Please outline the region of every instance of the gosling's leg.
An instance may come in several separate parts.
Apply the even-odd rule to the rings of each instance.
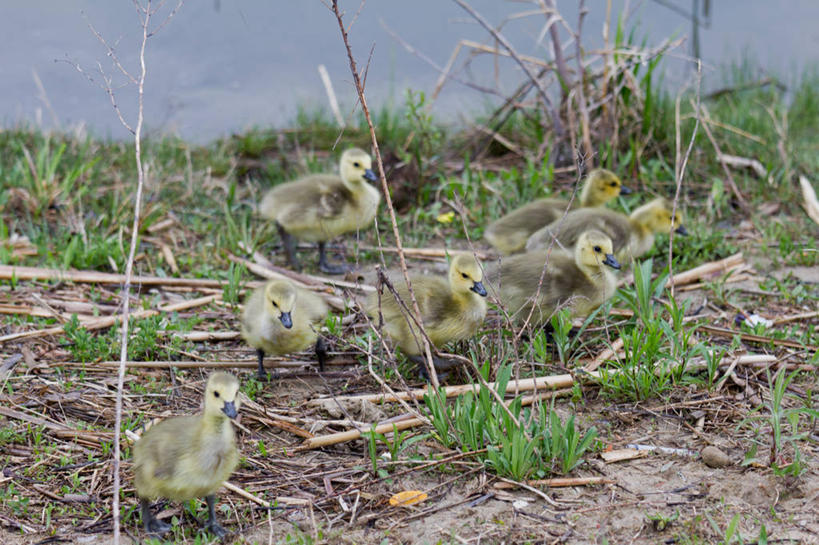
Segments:
[[[215,495],[210,495],[205,498],[208,506],[209,520],[205,528],[216,536],[222,538],[226,536],[228,532],[216,521],[215,506]]]
[[[350,267],[344,264],[332,264],[327,261],[326,250],[326,242],[322,241],[318,242],[319,258],[319,269],[326,274],[335,275],[344,274],[350,270]]]
[[[315,352],[319,365],[319,370],[323,373],[325,369],[325,364],[328,354],[327,348],[322,337],[318,337],[317,341],[315,345]]]
[[[257,358],[258,362],[257,377],[260,380],[266,380],[267,376],[266,372],[264,368],[264,363],[263,363],[265,352],[261,349],[257,349]]]
[[[288,258],[288,260],[292,268],[297,271],[301,271],[301,265],[296,255],[296,240],[276,221],[276,226],[278,231]]]
[[[142,519],[145,531],[149,533],[162,535],[166,533],[171,529],[171,525],[155,518],[151,512],[150,503],[147,499],[140,498],[140,506]]]
[[[262,349],[257,349],[257,362],[258,360],[257,378],[262,381],[267,380],[267,374],[265,370],[263,361],[265,354]],[[274,368],[272,376],[273,379],[277,379],[280,377],[278,368]]]

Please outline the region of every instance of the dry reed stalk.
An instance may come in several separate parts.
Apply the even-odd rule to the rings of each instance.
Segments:
[[[594,360],[587,364],[583,369],[587,372],[591,372],[596,370],[605,362],[617,354],[617,352],[623,348],[624,342],[622,337],[618,337],[612,344],[601,352]]]
[[[183,301],[178,303],[162,305],[157,309],[146,309],[135,312],[129,314],[131,318],[140,319],[150,317],[158,314],[161,312],[171,313],[189,309],[208,304],[221,299],[222,294],[215,294],[191,300]],[[64,325],[44,329],[10,334],[0,337],[0,343],[3,343],[23,338],[33,338],[51,335],[56,335],[64,332]],[[120,314],[111,316],[96,318],[80,323],[80,325],[89,331],[113,326],[118,321],[123,318]]]
[[[739,252],[724,259],[703,264],[683,272],[672,275],[666,282],[666,287],[679,286],[701,280],[721,276],[733,271],[741,267],[745,264],[743,253]]]
[[[89,283],[94,284],[125,284],[127,275],[89,271],[64,270],[35,267],[27,267],[7,265],[0,265],[0,279],[33,280],[52,280],[62,282]],[[131,283],[139,285],[192,287],[215,288],[220,288],[226,285],[225,281],[205,279],[179,278],[148,276],[132,276]]]
[[[778,339],[757,335],[750,334],[731,329],[708,325],[699,325],[698,329],[720,336],[732,338],[737,337],[744,341],[765,344],[769,343],[790,348],[818,351],[819,347],[811,345],[807,345],[794,341],[783,339]]]
[[[595,485],[606,484],[613,484],[617,481],[603,477],[579,477],[575,478],[555,478],[524,481],[527,486],[543,486],[551,488]],[[497,482],[492,486],[497,489],[513,489],[518,487],[515,483],[505,482]]]
[[[506,393],[531,391],[537,388],[552,389],[570,388],[574,383],[574,378],[569,374],[564,374],[517,380],[516,384],[513,380],[507,384]],[[335,396],[339,402],[358,403],[364,401],[375,403],[387,403],[402,400],[406,401],[414,399],[420,400],[429,392],[425,389],[417,389],[399,393],[395,395],[381,394],[365,394],[345,396]],[[446,398],[454,397],[467,392],[476,391],[479,385],[474,384],[462,384],[464,385],[447,386],[442,388]],[[309,401],[307,405],[321,405],[324,398]],[[488,382],[486,386],[494,391],[498,385],[494,382]]]
[[[406,256],[416,257],[437,258],[445,258],[451,255],[452,251],[445,248],[402,248],[403,251]],[[388,253],[398,253],[398,248],[390,246],[379,246],[361,245],[359,249],[367,251],[382,251]],[[490,251],[485,251],[476,250],[473,252],[479,259],[493,259],[497,255]]]
[[[346,127],[346,124],[340,110],[338,101],[328,72],[324,64],[319,64],[317,68],[320,77],[325,89],[330,107],[333,114],[339,127],[343,129]]]
[[[274,504],[258,497],[229,482],[225,482],[223,485],[224,488],[236,494],[257,504],[270,509],[274,508]],[[279,496],[274,499],[275,504],[297,506],[306,506],[310,505],[311,501],[307,499],[284,496]]]
[[[196,361],[126,361],[126,367],[131,368],[156,369],[169,369],[173,368],[184,369],[256,369],[258,365],[256,360],[198,360]],[[59,362],[61,366],[91,370],[96,369],[108,369],[118,367],[119,363],[112,361],[103,361],[101,362]],[[279,361],[272,361],[266,358],[264,367],[287,369],[299,369],[312,366],[316,362],[295,360]],[[358,364],[357,360],[351,359],[341,359],[335,358],[331,361],[326,362],[326,366],[346,366]]]

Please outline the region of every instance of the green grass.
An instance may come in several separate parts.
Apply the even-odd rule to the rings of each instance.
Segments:
[[[425,407],[434,429],[433,436],[448,449],[456,448],[465,452],[476,451],[475,457],[484,462],[489,469],[498,475],[520,481],[535,475],[539,477],[555,474],[566,475],[583,463],[582,455],[594,447],[597,432],[594,426],[581,433],[575,423],[575,416],[571,415],[564,423],[551,406],[541,402],[538,409],[523,408],[520,396],[509,403],[507,411],[497,403],[488,388],[482,384],[475,384],[475,391],[457,396],[452,403],[447,403],[443,392],[437,394],[431,386],[424,397]],[[498,368],[495,391],[503,397],[513,369],[510,364]],[[487,362],[481,369],[484,380],[488,380],[490,367]]]
[[[128,348],[128,360],[135,361],[170,360],[179,359],[179,351],[190,350],[190,344],[172,333],[189,331],[200,320],[196,318],[181,320],[176,315],[164,316],[159,315],[131,321]],[[75,314],[70,321],[65,324],[64,329],[66,345],[74,361],[81,362],[105,361],[118,358],[120,350],[120,333],[117,327],[105,329],[101,334],[89,331],[80,324]]]

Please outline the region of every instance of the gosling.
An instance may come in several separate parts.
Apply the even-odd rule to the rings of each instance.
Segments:
[[[206,388],[203,413],[195,416],[176,417],[167,419],[148,429],[134,445],[133,455],[136,493],[140,499],[141,517],[147,533],[165,534],[170,529],[170,525],[155,518],[150,509],[150,501],[160,497],[175,501],[183,502],[200,497],[206,498],[210,518],[205,528],[220,538],[226,535],[225,529],[217,522],[215,512],[215,492],[226,481],[237,465],[239,460],[233,427],[227,420],[236,418],[240,403],[238,397],[239,383],[233,375],[221,371],[210,375]]]
[[[525,205],[491,223],[484,234],[485,239],[494,247],[505,255],[513,254],[524,249],[527,239],[536,231],[562,217],[569,204],[568,200],[553,198],[542,198]],[[627,195],[633,191],[624,185],[615,173],[605,169],[592,170],[584,183],[579,200],[572,203],[572,208],[585,207],[595,208],[604,206],[619,195]]]
[[[670,203],[665,198],[658,198],[634,210],[630,216],[604,209],[580,209],[569,213],[563,220],[559,220],[534,233],[526,243],[526,250],[548,248],[554,235],[558,243],[565,247],[573,246],[583,232],[589,229],[597,229],[605,233],[611,238],[615,255],[620,261],[629,261],[644,254],[652,248],[656,234],[673,230],[680,235],[687,235],[688,231],[683,227],[680,213],[676,212],[673,217]]]
[[[571,306],[572,317],[582,318],[587,316],[611,297],[616,289],[616,278],[613,270],[620,269],[620,264],[613,255],[612,240],[601,231],[591,230],[580,235],[573,253],[554,251],[548,257],[544,250],[531,251],[504,259],[500,269],[500,301],[517,323],[524,324],[528,318],[530,324],[538,326],[547,324],[553,313],[563,306]]]
[[[375,217],[381,197],[380,192],[366,181],[376,181],[377,177],[373,171],[370,156],[361,149],[353,148],[345,151],[340,158],[340,175],[326,174],[311,175],[276,186],[267,192],[260,205],[259,211],[262,216],[274,222],[278,230],[291,266],[299,271],[301,267],[296,255],[296,240],[316,242],[318,246],[320,271],[329,274],[342,274],[350,269],[345,265],[328,263],[326,253],[326,242],[337,236],[362,229],[370,225]]]
[[[261,380],[266,378],[263,360],[266,353],[272,355],[282,355],[303,351],[313,344],[320,370],[324,371],[327,354],[326,346],[317,331],[328,313],[328,307],[322,299],[309,291],[297,288],[289,280],[272,280],[252,293],[246,301],[242,317],[242,335],[248,344],[257,349],[258,367],[257,375]]]
[[[487,310],[486,300],[487,292],[483,284],[483,271],[477,260],[471,254],[457,254],[451,262],[447,279],[439,277],[412,276],[411,283],[421,315],[422,323],[431,343],[436,347],[441,347],[449,342],[467,339],[475,335],[485,318]],[[423,337],[413,318],[411,299],[407,287],[395,286],[399,297],[410,311],[410,317],[392,294],[385,292],[379,301],[378,293],[371,294],[365,306],[367,313],[377,325],[381,316],[385,334],[399,347],[408,358],[416,364],[422,377],[428,379],[423,356]],[[436,369],[445,372],[454,363],[435,356],[432,361]]]

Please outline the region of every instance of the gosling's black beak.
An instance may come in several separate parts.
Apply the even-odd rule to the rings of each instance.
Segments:
[[[367,180],[374,182],[378,179],[376,175],[372,169],[366,169],[363,176]]]
[[[674,229],[675,233],[685,236],[689,234],[686,228],[682,225],[680,225],[675,230]]]
[[[620,264],[615,258],[613,254],[605,254],[605,258],[603,261],[603,263],[613,268],[618,270],[622,268]]]
[[[634,191],[628,187],[626,186],[621,185],[620,190],[620,195],[628,195],[633,193]]]
[[[231,401],[229,402],[225,402],[222,410],[225,415],[232,419],[236,418],[238,414],[236,409],[235,402]]]
[[[487,296],[487,292],[482,282],[479,281],[474,283],[470,290],[476,293],[481,296],[485,297]]]
[[[291,314],[290,312],[282,312],[279,318],[282,324],[285,328],[289,329],[293,326]]]

